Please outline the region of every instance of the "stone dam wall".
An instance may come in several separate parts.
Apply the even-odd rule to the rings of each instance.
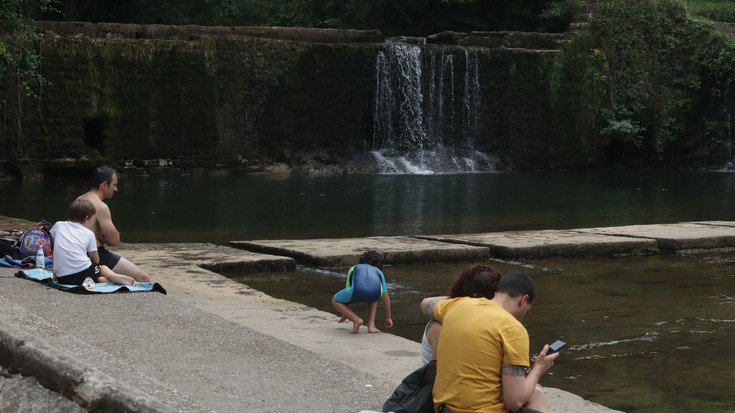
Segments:
[[[108,159],[119,163],[161,158],[172,160],[167,164],[182,166],[220,165],[261,172],[282,165],[296,173],[367,173],[360,161],[374,146],[373,132],[376,101],[376,57],[391,45],[379,32],[354,30],[136,25],[62,22],[38,22],[38,30],[41,35],[42,75],[50,81],[39,104],[33,104],[22,122],[29,157],[39,159]],[[480,89],[477,107],[482,129],[473,143],[478,150],[500,154],[502,166],[520,169],[546,168],[575,162],[575,150],[550,132],[551,117],[547,94],[547,75],[555,55],[566,40],[565,35],[503,32],[466,34],[445,32],[423,39],[398,39],[419,45],[427,56],[439,55],[454,62],[455,72],[462,68],[469,49],[477,59]],[[6,141],[2,153],[10,152]]]
[[[552,109],[549,96],[549,76],[555,60],[591,17],[596,4],[585,4],[567,33],[473,32],[469,33],[443,32],[423,38],[386,38],[380,31],[265,27],[220,27],[145,25],[69,22],[38,22],[42,76],[50,82],[42,91],[41,100],[25,99],[21,119],[16,118],[9,100],[1,100],[0,179],[34,179],[57,170],[85,170],[102,162],[143,172],[173,173],[194,168],[240,170],[251,172],[317,174],[374,173],[376,157],[371,151],[387,149],[395,157],[414,151],[448,147],[490,155],[489,164],[497,169],[526,170],[585,169],[605,167],[609,153],[604,139],[590,148],[563,130],[564,114]],[[727,132],[712,143],[696,129],[682,142],[669,167],[681,169],[721,165],[732,157]],[[700,103],[691,119],[713,110],[725,113],[732,111],[731,102],[705,95],[694,97]],[[718,30],[731,37],[735,32],[732,24],[717,23]],[[405,61],[406,47],[413,48],[414,61]],[[409,75],[419,78],[416,84],[401,85]],[[10,133],[19,125],[23,132],[19,140]],[[8,97],[8,84],[0,84],[0,93]],[[426,130],[401,132],[418,124]],[[416,88],[420,99],[406,95]]]

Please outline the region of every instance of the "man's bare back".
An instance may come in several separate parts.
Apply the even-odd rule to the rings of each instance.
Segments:
[[[97,247],[102,246],[106,243],[100,238],[100,228],[99,223],[97,219],[97,215],[101,209],[105,209],[106,208],[109,212],[109,207],[102,201],[99,198],[95,193],[88,192],[80,196],[76,199],[82,199],[90,201],[95,207],[97,212],[91,219],[85,222],[85,226],[91,230],[95,235],[97,239]]]
[[[101,265],[106,265],[116,273],[130,276],[139,282],[146,282],[150,280],[148,274],[142,269],[128,260],[106,250],[105,245],[120,246],[120,234],[112,220],[110,208],[104,201],[110,198],[117,192],[118,180],[117,172],[113,169],[108,167],[100,167],[95,172],[95,179],[88,192],[81,195],[76,199],[84,199],[90,201],[95,207],[97,213],[85,224],[96,236]]]

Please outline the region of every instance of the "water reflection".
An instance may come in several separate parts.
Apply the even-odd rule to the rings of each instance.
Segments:
[[[596,172],[592,173],[504,173],[414,176],[392,175],[277,178],[251,175],[209,176],[194,175],[170,177],[124,175],[120,182],[120,192],[109,201],[115,221],[127,242],[153,242],[168,241],[225,243],[230,240],[296,238],[310,238],[504,231],[524,229],[554,229],[702,220],[731,220],[735,211],[735,174],[711,173]],[[0,214],[37,220],[43,218],[54,221],[65,217],[68,203],[87,188],[81,179],[49,178],[45,183],[0,184]]]

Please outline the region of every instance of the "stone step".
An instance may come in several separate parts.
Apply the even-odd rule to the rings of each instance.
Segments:
[[[646,225],[560,230],[518,231],[460,234],[423,235],[417,236],[314,239],[302,240],[269,240],[231,241],[230,246],[259,253],[290,257],[301,264],[325,267],[349,266],[357,262],[360,254],[369,249],[379,250],[390,264],[416,264],[438,262],[474,262],[494,258],[523,258],[576,257],[657,254],[661,252],[674,252],[684,250],[735,247],[735,221],[709,221]]]
[[[295,259],[297,263],[322,267],[340,267],[353,265],[358,262],[359,256],[366,250],[379,250],[389,264],[410,264],[434,262],[472,262],[485,260],[490,258],[488,248],[483,246],[463,245],[413,237],[401,236],[395,237],[336,238],[328,239],[230,241],[232,247],[260,253],[290,257]]]

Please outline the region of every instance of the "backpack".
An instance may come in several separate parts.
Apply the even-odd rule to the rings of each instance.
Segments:
[[[16,245],[18,245],[20,237],[24,231],[8,230],[0,230],[0,259],[7,255],[13,258],[17,258],[16,249]]]
[[[410,374],[404,379],[389,398],[383,405],[383,412],[406,413],[434,413],[434,406],[432,394],[434,381],[436,374],[436,362],[432,361],[428,364],[421,367]]]
[[[43,249],[44,256],[48,257],[52,256],[52,245],[50,233],[51,224],[43,220],[34,227],[27,229],[19,236],[15,249],[19,258],[24,258],[30,256],[35,256],[39,248]]]

